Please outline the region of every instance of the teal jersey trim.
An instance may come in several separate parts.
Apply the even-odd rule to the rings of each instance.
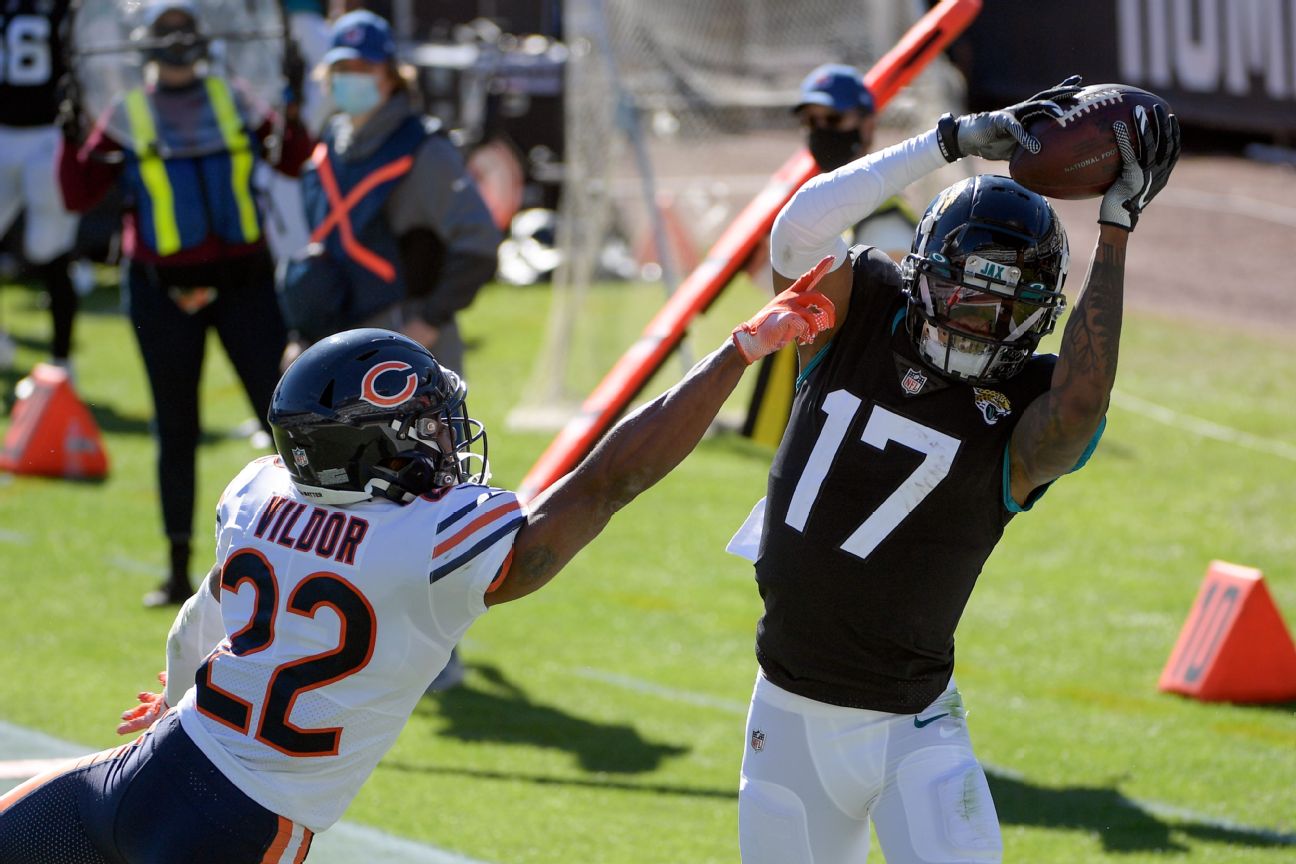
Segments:
[[[1024,505],[1018,505],[1011,495],[1010,480],[1010,460],[1009,445],[1005,445],[1002,474],[1002,497],[1004,506],[1009,512],[1016,513],[1029,511],[1051,486],[1053,481],[1038,488],[1033,491]],[[1085,466],[1094,452],[1105,430],[1107,421],[1104,415],[1090,441],[1072,469],[1067,473],[1074,473]]]
[[[898,310],[892,321],[891,332],[894,335],[905,316],[907,310],[903,308]]]
[[[813,357],[800,372],[797,377],[794,388],[798,391],[808,378],[811,373],[823,359],[828,349],[832,345],[831,338]]]
[[[1102,436],[1105,430],[1107,422],[1106,417],[1104,416],[1085,450],[1081,455],[1075,466],[1067,473],[1073,473],[1079,470],[1085,466],[1095,451]]]

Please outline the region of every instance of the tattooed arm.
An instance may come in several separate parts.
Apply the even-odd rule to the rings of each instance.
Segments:
[[[528,506],[527,520],[515,542],[512,562],[505,580],[485,597],[491,605],[519,598],[543,586],[606,526],[613,514],[679,464],[701,438],[724,401],[736,386],[746,366],[735,345],[728,343],[699,362],[680,383],[618,423],[577,468],[550,487]]]
[[[528,505],[526,521],[515,539],[510,565],[485,596],[488,606],[514,600],[541,588],[606,526],[612,515],[675,468],[697,445],[748,365],[794,341],[807,342],[834,325],[832,301],[815,289],[834,259],[828,257],[733,332],[732,338],[695,365],[680,383],[620,421],[579,465]]]
[[[1122,313],[1125,260],[1129,231],[1103,223],[1082,294],[1067,323],[1050,389],[1028,406],[1013,434],[1010,447],[1010,490],[1017,504],[1024,504],[1033,490],[1072,470],[1091,441],[1106,412],[1116,372]]]
[[[1168,181],[1180,153],[1180,131],[1177,118],[1159,104],[1150,111],[1136,105],[1128,124],[1117,120],[1112,129],[1122,161],[1121,173],[1104,195],[1099,210],[1100,235],[1080,301],[1068,321],[1050,390],[1028,406],[1013,434],[1009,450],[1010,492],[1020,506],[1037,488],[1074,469],[1104,417],[1115,378],[1122,313],[1125,255],[1129,236],[1144,209]]]

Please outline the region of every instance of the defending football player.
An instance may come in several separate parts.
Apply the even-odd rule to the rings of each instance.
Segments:
[[[1136,111],[1133,129],[1116,129],[1124,169],[1099,205],[1100,234],[1084,287],[1063,334],[1059,356],[1033,354],[1063,312],[1068,250],[1064,229],[1047,200],[1004,177],[981,175],[950,186],[933,200],[918,226],[910,255],[899,266],[874,248],[847,250],[840,233],[896,191],[963,155],[1006,160],[1022,136],[1019,122],[1037,111],[1061,112],[1076,89],[1076,78],[1006,112],[943,118],[936,129],[809,181],[781,211],[771,235],[776,290],[827,254],[836,261],[819,288],[836,306],[836,326],[799,350],[802,369],[792,419],[771,467],[767,497],[730,546],[750,551],[764,608],[755,639],[759,666],[744,741],[739,820],[743,864],[834,864],[865,861],[873,821],[888,864],[998,862],[1002,856],[1000,829],[985,777],[971,747],[963,703],[953,680],[954,632],[974,583],[1010,518],[1031,508],[1054,480],[1084,465],[1100,437],[1116,370],[1126,247],[1141,211],[1167,182],[1180,148],[1176,117]]]
[[[771,302],[671,390],[621,422],[579,467],[523,510],[513,492],[487,486],[486,433],[467,415],[465,383],[412,339],[384,330],[351,330],[313,345],[286,371],[274,394],[269,415],[279,455],[254,460],[227,486],[217,511],[217,563],[197,593],[184,604],[168,637],[164,694],[140,694],[141,704],[122,716],[121,733],[149,730],[131,743],[41,776],[0,797],[0,864],[86,864],[302,862],[313,834],[335,823],[397,736],[425,690],[469,625],[491,606],[519,598],[542,587],[632,499],[676,466],[698,441],[750,362],[797,339],[810,340],[833,321],[831,305],[813,288],[828,261]]]

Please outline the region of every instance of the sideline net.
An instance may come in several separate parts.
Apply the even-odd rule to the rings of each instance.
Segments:
[[[712,0],[567,0],[564,9],[569,56],[566,81],[565,174],[557,236],[563,262],[555,276],[553,300],[544,345],[522,402],[509,417],[510,426],[525,428],[557,428],[639,332],[647,317],[624,321],[632,313],[613,301],[591,301],[591,286],[620,282],[661,282],[660,301],[703,257],[711,244],[801,142],[790,111],[804,75],[823,62],[845,62],[867,71],[927,9],[920,0]],[[962,103],[962,80],[943,57],[889,103],[879,119],[879,146],[932,126],[940,113]],[[918,209],[953,177],[941,177],[909,192]],[[768,282],[760,264],[753,265],[758,281]]]

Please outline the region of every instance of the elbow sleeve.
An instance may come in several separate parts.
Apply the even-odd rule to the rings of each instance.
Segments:
[[[771,264],[776,271],[790,279],[799,276],[831,253],[836,259],[833,270],[845,260],[848,245],[841,235],[870,214],[888,198],[915,181],[946,165],[933,130],[857,160],[826,174],[819,175],[806,183],[783,208],[776,220],[771,235]]]
[[[793,280],[811,269],[826,256],[832,255],[835,260],[829,272],[835,271],[845,261],[850,247],[840,232],[825,238],[818,235],[812,228],[797,221],[796,215],[789,216],[787,206],[776,219],[771,235],[770,253],[771,265],[776,272]]]

